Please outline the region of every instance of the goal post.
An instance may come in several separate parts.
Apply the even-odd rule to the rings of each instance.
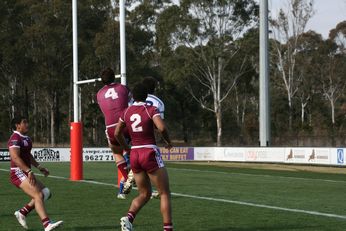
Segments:
[[[73,112],[74,116],[73,121],[70,126],[70,144],[71,148],[70,167],[70,180],[74,181],[78,181],[83,180],[83,125],[81,121],[80,115],[79,102],[79,85],[101,81],[101,79],[99,78],[84,80],[79,81],[78,74],[78,38],[77,15],[77,0],[72,0],[72,18],[73,52]],[[115,78],[121,78],[121,84],[126,85],[126,47],[125,24],[125,0],[119,0],[119,8],[120,38],[120,75],[116,75]],[[122,176],[118,171],[118,183],[119,185],[119,180]]]

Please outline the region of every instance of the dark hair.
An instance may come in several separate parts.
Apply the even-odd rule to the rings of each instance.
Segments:
[[[143,83],[140,82],[135,84],[132,90],[132,93],[134,101],[136,101],[145,102],[145,101],[147,97],[147,90]]]
[[[149,76],[147,77],[145,77],[142,81],[142,82],[147,89],[148,94],[154,94],[156,86],[157,86],[158,80],[153,77]]]
[[[23,120],[27,120],[27,118],[23,116],[16,116],[12,119],[11,124],[11,126],[13,130],[14,130],[18,129],[16,127],[16,125],[21,123]]]
[[[101,72],[101,78],[104,85],[108,85],[114,82],[115,80],[115,76],[114,71],[110,68],[109,67],[105,69]]]

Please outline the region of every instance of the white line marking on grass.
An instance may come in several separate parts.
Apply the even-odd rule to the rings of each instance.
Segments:
[[[253,207],[263,208],[275,210],[285,211],[289,212],[300,213],[318,216],[328,217],[335,218],[346,219],[346,215],[341,215],[326,213],[314,211],[304,210],[298,209],[294,209],[282,207],[259,204],[248,202],[237,201],[231,200],[222,199],[206,197],[190,195],[177,193],[172,193],[172,195],[190,198],[204,200],[221,202],[233,204],[248,206]]]
[[[332,183],[346,183],[346,181],[338,180],[332,180],[316,178],[307,178],[301,177],[281,176],[264,174],[259,174],[241,173],[225,172],[221,171],[203,170],[192,169],[178,168],[167,167],[169,171],[170,170],[185,171],[192,172],[211,173],[221,174],[226,175],[237,175],[244,176],[263,177],[281,178],[288,179],[298,180],[315,181],[320,181]]]
[[[202,200],[220,202],[239,205],[268,209],[282,211],[297,213],[307,214],[310,215],[326,217],[335,218],[346,220],[346,215],[341,215],[328,213],[324,213],[322,212],[305,210],[288,208],[282,207],[259,204],[248,202],[239,201],[216,198],[199,196],[172,192],[171,194],[174,196],[189,198]],[[80,181],[76,181],[76,183],[84,183],[100,185],[115,187],[118,185],[90,180],[82,180]],[[68,180],[70,179],[66,177],[56,176],[51,176],[50,174],[49,178],[59,179],[64,180]],[[9,172],[9,170],[5,169],[0,169],[0,171]],[[35,174],[37,175],[44,176],[41,174]]]

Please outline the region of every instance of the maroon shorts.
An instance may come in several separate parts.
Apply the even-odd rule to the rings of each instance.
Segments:
[[[120,145],[114,135],[116,126],[112,127],[108,127],[105,131],[108,142],[111,145],[120,146]],[[130,138],[128,131],[129,130],[125,127],[123,131],[123,135],[124,135],[126,141],[129,142]]]
[[[21,184],[24,180],[28,178],[28,174],[21,170],[22,169],[16,168],[11,168],[10,175],[10,180],[12,184],[19,188]]]
[[[134,173],[139,173],[143,171],[146,172],[150,173],[155,171],[160,168],[164,167],[164,164],[161,155],[160,151],[156,148],[136,148],[131,150],[130,156],[130,160],[131,168]]]

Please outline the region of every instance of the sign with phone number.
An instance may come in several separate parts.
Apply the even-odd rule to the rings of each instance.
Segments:
[[[114,161],[114,158],[112,154],[98,154],[92,155],[84,154],[83,157],[84,157],[84,161]]]
[[[160,151],[162,155],[162,159],[165,161],[179,161],[194,160],[194,155],[193,148],[187,147],[176,147],[169,150],[165,148],[160,148]],[[114,161],[114,158],[112,153],[110,149],[100,148],[85,148],[83,151],[83,160],[86,161]]]
[[[107,148],[84,148],[83,151],[83,160],[87,162],[94,161],[114,161],[114,158],[111,149]]]

